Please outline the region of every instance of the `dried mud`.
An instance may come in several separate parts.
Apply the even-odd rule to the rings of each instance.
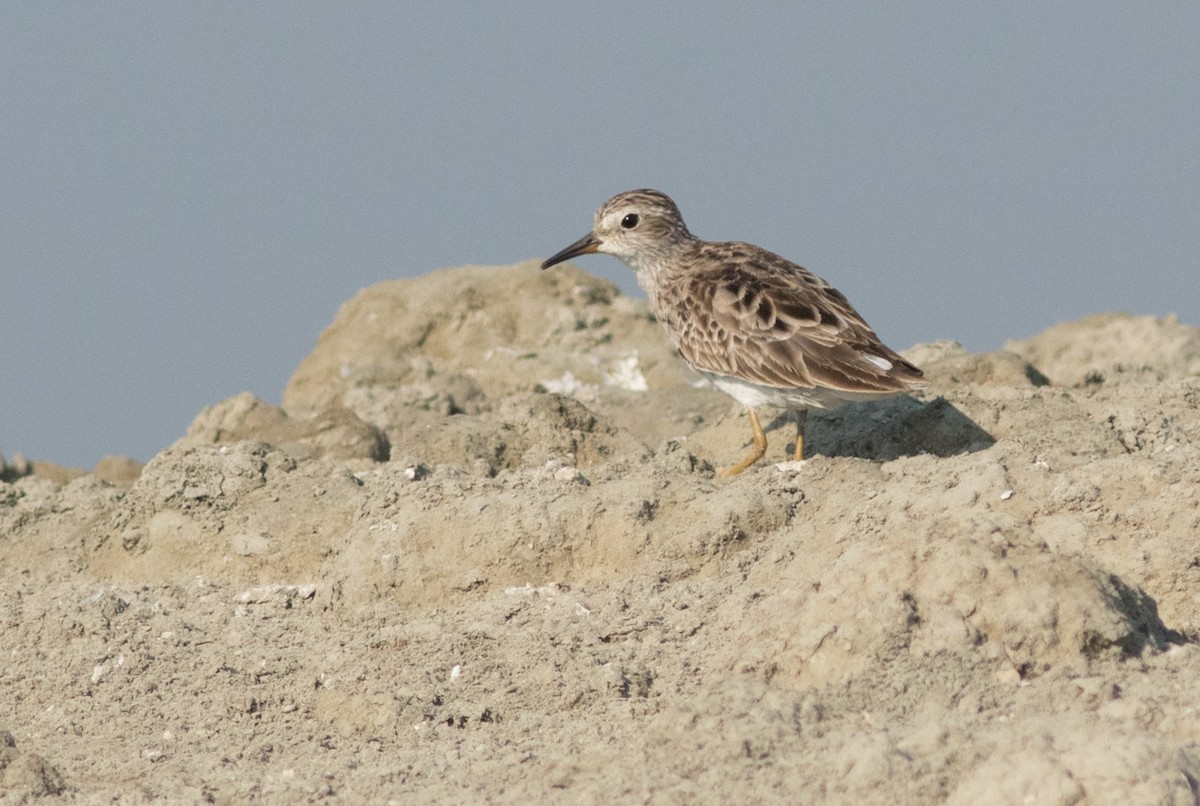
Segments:
[[[295,373],[279,408],[245,394],[206,408],[183,437],[137,472],[56,473],[9,467],[0,483],[1,778],[8,800],[247,802],[591,802],[1194,803],[1200,788],[1200,510],[1199,331],[1174,321],[1112,314],[1060,325],[1000,352],[973,355],[949,341],[906,350],[932,380],[927,394],[810,415],[807,462],[781,464],[792,432],[785,417],[771,424],[768,460],[730,481],[712,472],[745,450],[750,431],[730,401],[688,372],[641,303],[571,266],[544,273],[531,264],[462,268],[371,287],[347,302]]]

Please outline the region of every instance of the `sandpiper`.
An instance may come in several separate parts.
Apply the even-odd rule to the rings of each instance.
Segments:
[[[543,270],[578,255],[598,252],[613,255],[633,269],[654,313],[670,335],[684,360],[748,410],[755,446],[743,460],[717,472],[732,476],[745,470],[764,456],[768,444],[756,410],[765,406],[787,409],[795,413],[797,428],[793,459],[804,459],[804,421],[808,408],[834,408],[846,402],[868,400],[925,387],[922,371],[886,346],[841,293],[810,271],[760,247],[743,242],[707,242],[690,234],[674,201],[659,190],[643,189],[617,194],[598,209],[592,231],[542,263]]]

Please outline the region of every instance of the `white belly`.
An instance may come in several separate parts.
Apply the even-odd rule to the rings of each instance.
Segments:
[[[877,399],[894,393],[863,393],[847,392],[821,387],[783,389],[756,384],[728,376],[709,373],[701,373],[718,388],[748,408],[755,409],[765,407],[792,409],[820,408],[825,409],[837,408],[845,403]]]

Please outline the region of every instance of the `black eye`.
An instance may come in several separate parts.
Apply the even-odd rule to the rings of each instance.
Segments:
[[[625,215],[621,222],[622,229],[634,229],[638,224],[640,219],[638,215],[634,213]]]

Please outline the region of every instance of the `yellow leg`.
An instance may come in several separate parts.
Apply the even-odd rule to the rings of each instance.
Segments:
[[[748,409],[750,421],[754,437],[754,448],[744,459],[735,465],[728,467],[718,468],[717,473],[723,476],[733,476],[739,474],[763,457],[767,448],[767,441],[762,427],[756,412],[752,409]]]
[[[804,408],[794,411],[797,429],[794,449],[793,454],[793,460],[798,461],[802,461],[804,457],[804,430],[807,412]]]

